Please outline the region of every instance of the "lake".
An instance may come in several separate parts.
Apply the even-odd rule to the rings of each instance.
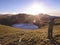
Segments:
[[[27,29],[38,29],[38,26],[37,26],[33,24],[24,23],[22,24],[13,24],[12,26],[16,28],[20,28]]]

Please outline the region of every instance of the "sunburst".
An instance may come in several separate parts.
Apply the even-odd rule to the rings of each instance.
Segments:
[[[45,9],[44,11],[44,6],[41,4],[33,3],[35,4],[33,4],[27,8],[27,13],[30,14],[36,15],[37,14],[42,13],[46,13]]]

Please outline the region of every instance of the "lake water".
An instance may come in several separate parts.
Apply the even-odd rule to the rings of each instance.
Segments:
[[[24,24],[13,24],[12,26],[16,28],[20,28],[27,29],[38,29],[38,26],[37,26],[33,24],[30,24],[26,23]]]

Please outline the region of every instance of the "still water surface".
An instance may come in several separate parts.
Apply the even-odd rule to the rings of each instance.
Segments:
[[[24,24],[13,24],[12,26],[16,28],[20,28],[27,29],[38,29],[38,26],[37,26],[33,24],[30,24],[26,23]]]

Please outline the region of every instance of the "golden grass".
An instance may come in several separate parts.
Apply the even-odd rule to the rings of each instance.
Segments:
[[[16,44],[17,45],[41,45],[41,41],[42,42],[47,39],[48,31],[48,26],[43,27],[40,29],[32,30],[20,29],[7,26],[1,25],[0,26],[0,39],[2,43],[2,45],[10,45],[8,44],[12,45]],[[55,28],[56,27],[55,25],[54,29],[55,30],[54,35],[58,34],[56,33],[60,34],[60,28]],[[60,27],[59,25],[58,27]],[[58,30],[58,31],[57,32],[57,30]],[[59,41],[60,41],[60,40],[59,39]]]

